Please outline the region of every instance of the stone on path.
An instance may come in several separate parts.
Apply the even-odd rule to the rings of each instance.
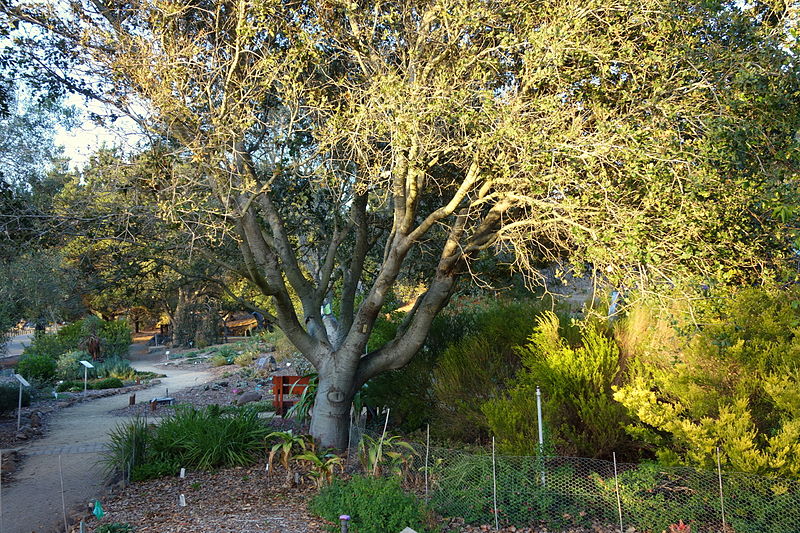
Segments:
[[[263,395],[253,391],[250,391],[243,394],[237,399],[236,404],[240,406],[244,405],[248,403],[260,401]]]

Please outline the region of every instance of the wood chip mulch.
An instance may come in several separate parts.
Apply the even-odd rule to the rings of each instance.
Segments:
[[[230,468],[214,472],[187,472],[184,479],[176,477],[133,483],[101,503],[106,515],[100,520],[89,514],[84,518],[85,531],[92,532],[101,524],[128,523],[139,533],[320,533],[327,530],[322,520],[309,514],[305,505],[315,490],[309,486],[289,487],[285,485],[285,476],[277,466],[271,476],[267,476],[264,462],[251,467]],[[180,494],[184,495],[186,506],[180,506]],[[74,527],[70,533],[77,533],[80,528]]]

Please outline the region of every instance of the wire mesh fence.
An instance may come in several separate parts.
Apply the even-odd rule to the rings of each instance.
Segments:
[[[406,486],[426,497],[432,508],[444,517],[462,517],[466,524],[526,527],[545,526],[554,531],[604,524],[626,532],[630,530],[661,532],[682,521],[694,532],[753,533],[786,533],[800,530],[800,481],[681,467],[668,467],[651,463],[633,464],[573,457],[512,456],[493,454],[491,448],[475,448],[469,452],[410,443],[410,448],[400,446],[398,440],[386,438],[379,461],[381,474],[402,476]],[[375,458],[380,436],[355,427],[351,436],[351,451],[348,458],[353,469],[375,469],[368,452]]]

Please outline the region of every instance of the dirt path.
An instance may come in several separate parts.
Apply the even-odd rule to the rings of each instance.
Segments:
[[[103,493],[104,479],[96,463],[107,439],[107,433],[123,420],[109,414],[109,410],[121,408],[128,404],[128,395],[119,395],[92,401],[62,410],[51,422],[46,436],[20,449],[26,457],[21,469],[15,473],[16,480],[11,486],[2,488],[2,510],[0,525],[0,533],[48,533],[52,531],[64,531],[62,505],[61,472],[63,472],[63,502],[68,510],[87,504]],[[211,377],[206,370],[182,370],[171,367],[160,385],[139,393],[139,402],[164,393],[164,389],[175,391],[203,382]],[[157,364],[164,359],[162,354],[148,355],[146,345],[136,344],[131,347],[132,365],[139,370],[165,372],[163,365]]]

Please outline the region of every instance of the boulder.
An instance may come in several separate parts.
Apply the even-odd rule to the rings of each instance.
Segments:
[[[250,391],[243,394],[236,400],[236,404],[240,406],[244,405],[248,403],[260,401],[263,395],[253,391]]]

